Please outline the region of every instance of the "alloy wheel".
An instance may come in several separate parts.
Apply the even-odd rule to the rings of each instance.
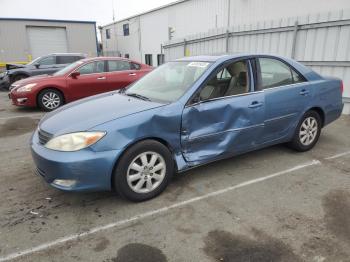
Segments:
[[[135,157],[131,162],[128,168],[127,173],[127,182],[129,186],[134,192],[139,193],[149,193],[153,191],[161,184],[165,177],[166,171],[166,163],[163,157],[159,154],[155,152],[144,152]]]
[[[300,127],[299,134],[299,138],[302,145],[307,146],[313,143],[314,142],[318,132],[318,125],[317,120],[313,117],[310,116],[310,117],[305,118],[305,119],[301,125]]]
[[[57,93],[51,92],[47,92],[49,93],[45,93],[42,98],[42,102],[45,107],[51,110],[55,109],[56,108],[61,104],[61,100]]]

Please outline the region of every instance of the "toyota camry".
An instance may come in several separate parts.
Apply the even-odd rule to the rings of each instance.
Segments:
[[[276,56],[256,55],[236,55],[189,57],[166,63],[131,85],[124,89],[94,96],[68,104],[46,115],[41,121],[31,140],[32,155],[36,165],[37,173],[45,179],[53,187],[69,191],[116,190],[121,196],[133,201],[142,201],[155,197],[166,188],[175,172],[182,172],[191,168],[225,158],[277,144],[284,143],[298,151],[309,151],[317,142],[323,127],[340,117],[343,108],[342,99],[343,82],[339,79],[324,77],[301,64],[290,59]]]

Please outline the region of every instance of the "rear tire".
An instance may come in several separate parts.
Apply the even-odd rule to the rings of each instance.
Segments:
[[[113,181],[115,189],[122,197],[135,202],[145,201],[155,197],[164,191],[172,178],[174,170],[174,162],[171,153],[165,145],[153,140],[146,140],[136,144],[131,147],[122,155],[114,172],[114,177]]]
[[[322,122],[320,115],[316,111],[310,110],[304,114],[297,126],[293,138],[288,146],[295,150],[300,152],[304,152],[309,150],[313,148],[317,142],[321,133]]]
[[[56,109],[64,104],[64,99],[62,94],[58,91],[54,89],[44,89],[39,93],[37,101],[40,108],[45,111],[51,111]]]

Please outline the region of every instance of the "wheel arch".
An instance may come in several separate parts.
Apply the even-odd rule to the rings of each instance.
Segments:
[[[172,147],[165,139],[157,137],[151,136],[153,137],[143,137],[128,144],[124,149],[115,162],[111,173],[110,184],[111,182],[111,189],[114,190],[114,175],[113,175],[118,165],[121,158],[126,152],[128,149],[137,144],[144,141],[149,140],[153,140],[158,142],[164,145],[170,152],[172,156],[174,164],[174,172],[176,173],[178,169],[177,163],[175,158],[174,153],[175,152]]]
[[[323,109],[321,107],[315,106],[316,107],[312,107],[308,109],[305,113],[309,111],[314,111],[318,113],[320,117],[322,122],[321,123],[321,127],[324,127],[325,121],[325,113]]]

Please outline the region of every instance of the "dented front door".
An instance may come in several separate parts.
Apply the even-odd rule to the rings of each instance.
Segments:
[[[244,152],[256,147],[264,127],[264,92],[255,92],[246,94],[222,98],[188,106],[184,108],[182,120],[181,137],[182,151],[186,160],[198,164],[228,155]]]

